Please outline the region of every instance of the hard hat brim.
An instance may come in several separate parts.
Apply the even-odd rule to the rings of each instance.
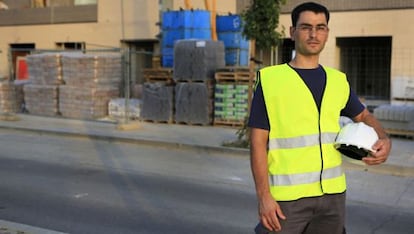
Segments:
[[[367,156],[368,156],[368,151],[362,148],[358,148],[358,147],[352,145],[342,144],[338,144],[336,147],[339,152],[348,157],[357,160],[363,160],[361,159]]]

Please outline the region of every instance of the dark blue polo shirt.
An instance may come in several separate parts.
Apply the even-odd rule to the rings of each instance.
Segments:
[[[299,75],[303,80],[313,95],[315,102],[319,111],[326,83],[326,74],[324,69],[320,65],[318,68],[312,69],[303,69],[293,68]],[[251,110],[249,118],[248,126],[254,128],[258,128],[268,130],[270,130],[270,126],[265,104],[263,94],[262,88],[260,82],[258,82],[252,101]],[[345,116],[351,118],[355,117],[363,111],[365,107],[359,100],[355,92],[351,89],[348,101],[345,107],[341,112],[341,116]],[[257,79],[261,79],[259,78],[259,71]]]

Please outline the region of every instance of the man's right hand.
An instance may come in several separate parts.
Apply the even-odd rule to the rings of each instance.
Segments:
[[[279,205],[273,198],[270,194],[269,194],[259,200],[259,214],[260,220],[264,227],[271,231],[280,231],[282,228],[279,219],[285,220],[286,218],[281,209]]]

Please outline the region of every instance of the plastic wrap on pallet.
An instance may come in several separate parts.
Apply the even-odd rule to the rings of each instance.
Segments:
[[[31,84],[46,85],[52,85],[63,84],[62,71],[61,54],[57,53],[42,53],[40,54],[34,54],[26,56],[26,60],[28,68],[29,78]]]
[[[414,106],[396,105],[382,105],[375,108],[373,112],[374,116],[379,119],[382,124],[384,128],[391,129],[407,131],[414,131]]]
[[[102,86],[98,86],[93,88],[89,87],[77,87],[73,86],[61,85],[59,91],[59,108],[62,116],[70,118],[91,120],[106,117],[108,116],[108,104],[111,99],[119,96],[119,89],[116,87]]]
[[[243,121],[247,117],[248,111],[248,92],[249,88],[248,84],[216,84],[215,88],[215,92],[214,113],[215,119],[221,120],[236,121]]]
[[[174,96],[173,94],[174,90],[174,86],[169,86],[165,84],[160,82],[152,83],[146,82],[143,86],[142,101],[141,118],[145,120],[155,121],[160,122],[171,122],[173,119],[173,100]]]
[[[116,86],[120,84],[122,80],[122,73],[121,54],[117,53],[97,54],[69,53],[63,53],[62,57],[63,79],[67,85],[81,87],[92,87],[105,85],[112,86]]]
[[[43,116],[54,116],[58,115],[59,111],[58,101],[59,99],[58,93],[59,93],[59,85],[44,85],[28,84],[23,87],[25,102],[25,109],[31,114]]]
[[[175,121],[179,123],[196,124],[206,125],[211,124],[212,120],[212,111],[210,94],[207,85],[204,83],[177,83],[175,89]]]
[[[18,109],[17,97],[16,90],[14,83],[7,81],[3,81],[5,82],[0,82],[0,113],[16,113]]]
[[[198,81],[206,81],[214,78],[214,74],[217,68],[225,67],[225,55],[224,44],[220,41],[198,40],[178,40],[174,46],[174,71],[173,78],[177,81],[187,80]]]
[[[109,101],[108,107],[109,117],[116,118],[124,118],[128,110],[128,116],[131,119],[139,119],[140,117],[141,107],[142,103],[140,99],[136,99],[132,98],[128,100],[128,109],[126,107],[126,100],[123,98],[114,98]]]
[[[414,78],[412,77],[400,76],[392,79],[391,80],[392,84],[391,85],[391,90],[392,98],[400,99],[404,100],[405,99],[409,99],[414,100]]]

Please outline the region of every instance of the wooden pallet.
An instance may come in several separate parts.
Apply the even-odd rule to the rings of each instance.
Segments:
[[[143,72],[144,77],[147,82],[163,82],[172,83],[174,82],[173,77],[173,70],[168,68],[146,68],[148,69],[144,69]]]
[[[394,100],[399,101],[403,101],[414,102],[414,98],[407,97],[407,98],[400,97],[397,97],[393,98]]]
[[[410,138],[414,139],[414,131],[405,130],[399,129],[386,129],[384,130],[388,133],[386,134],[392,135],[408,137],[412,137]]]
[[[172,120],[155,120],[147,119],[143,119],[142,121],[150,123],[161,124],[172,124],[175,122],[171,119]]]
[[[244,121],[242,120],[232,120],[226,119],[214,119],[213,125],[216,126],[226,126],[235,127],[239,127],[244,125]]]
[[[182,125],[195,126],[209,126],[211,125],[211,121],[210,121],[207,123],[196,123],[181,121],[175,121],[174,123],[178,125]]]
[[[226,68],[221,68],[216,70],[215,76],[215,80],[218,82],[248,82],[251,80],[253,80],[254,76],[255,75],[251,74],[250,69],[245,67],[224,67]]]
[[[250,71],[249,67],[241,67],[233,66],[235,67],[227,66],[229,67],[225,67],[216,69],[216,72],[250,72]]]

